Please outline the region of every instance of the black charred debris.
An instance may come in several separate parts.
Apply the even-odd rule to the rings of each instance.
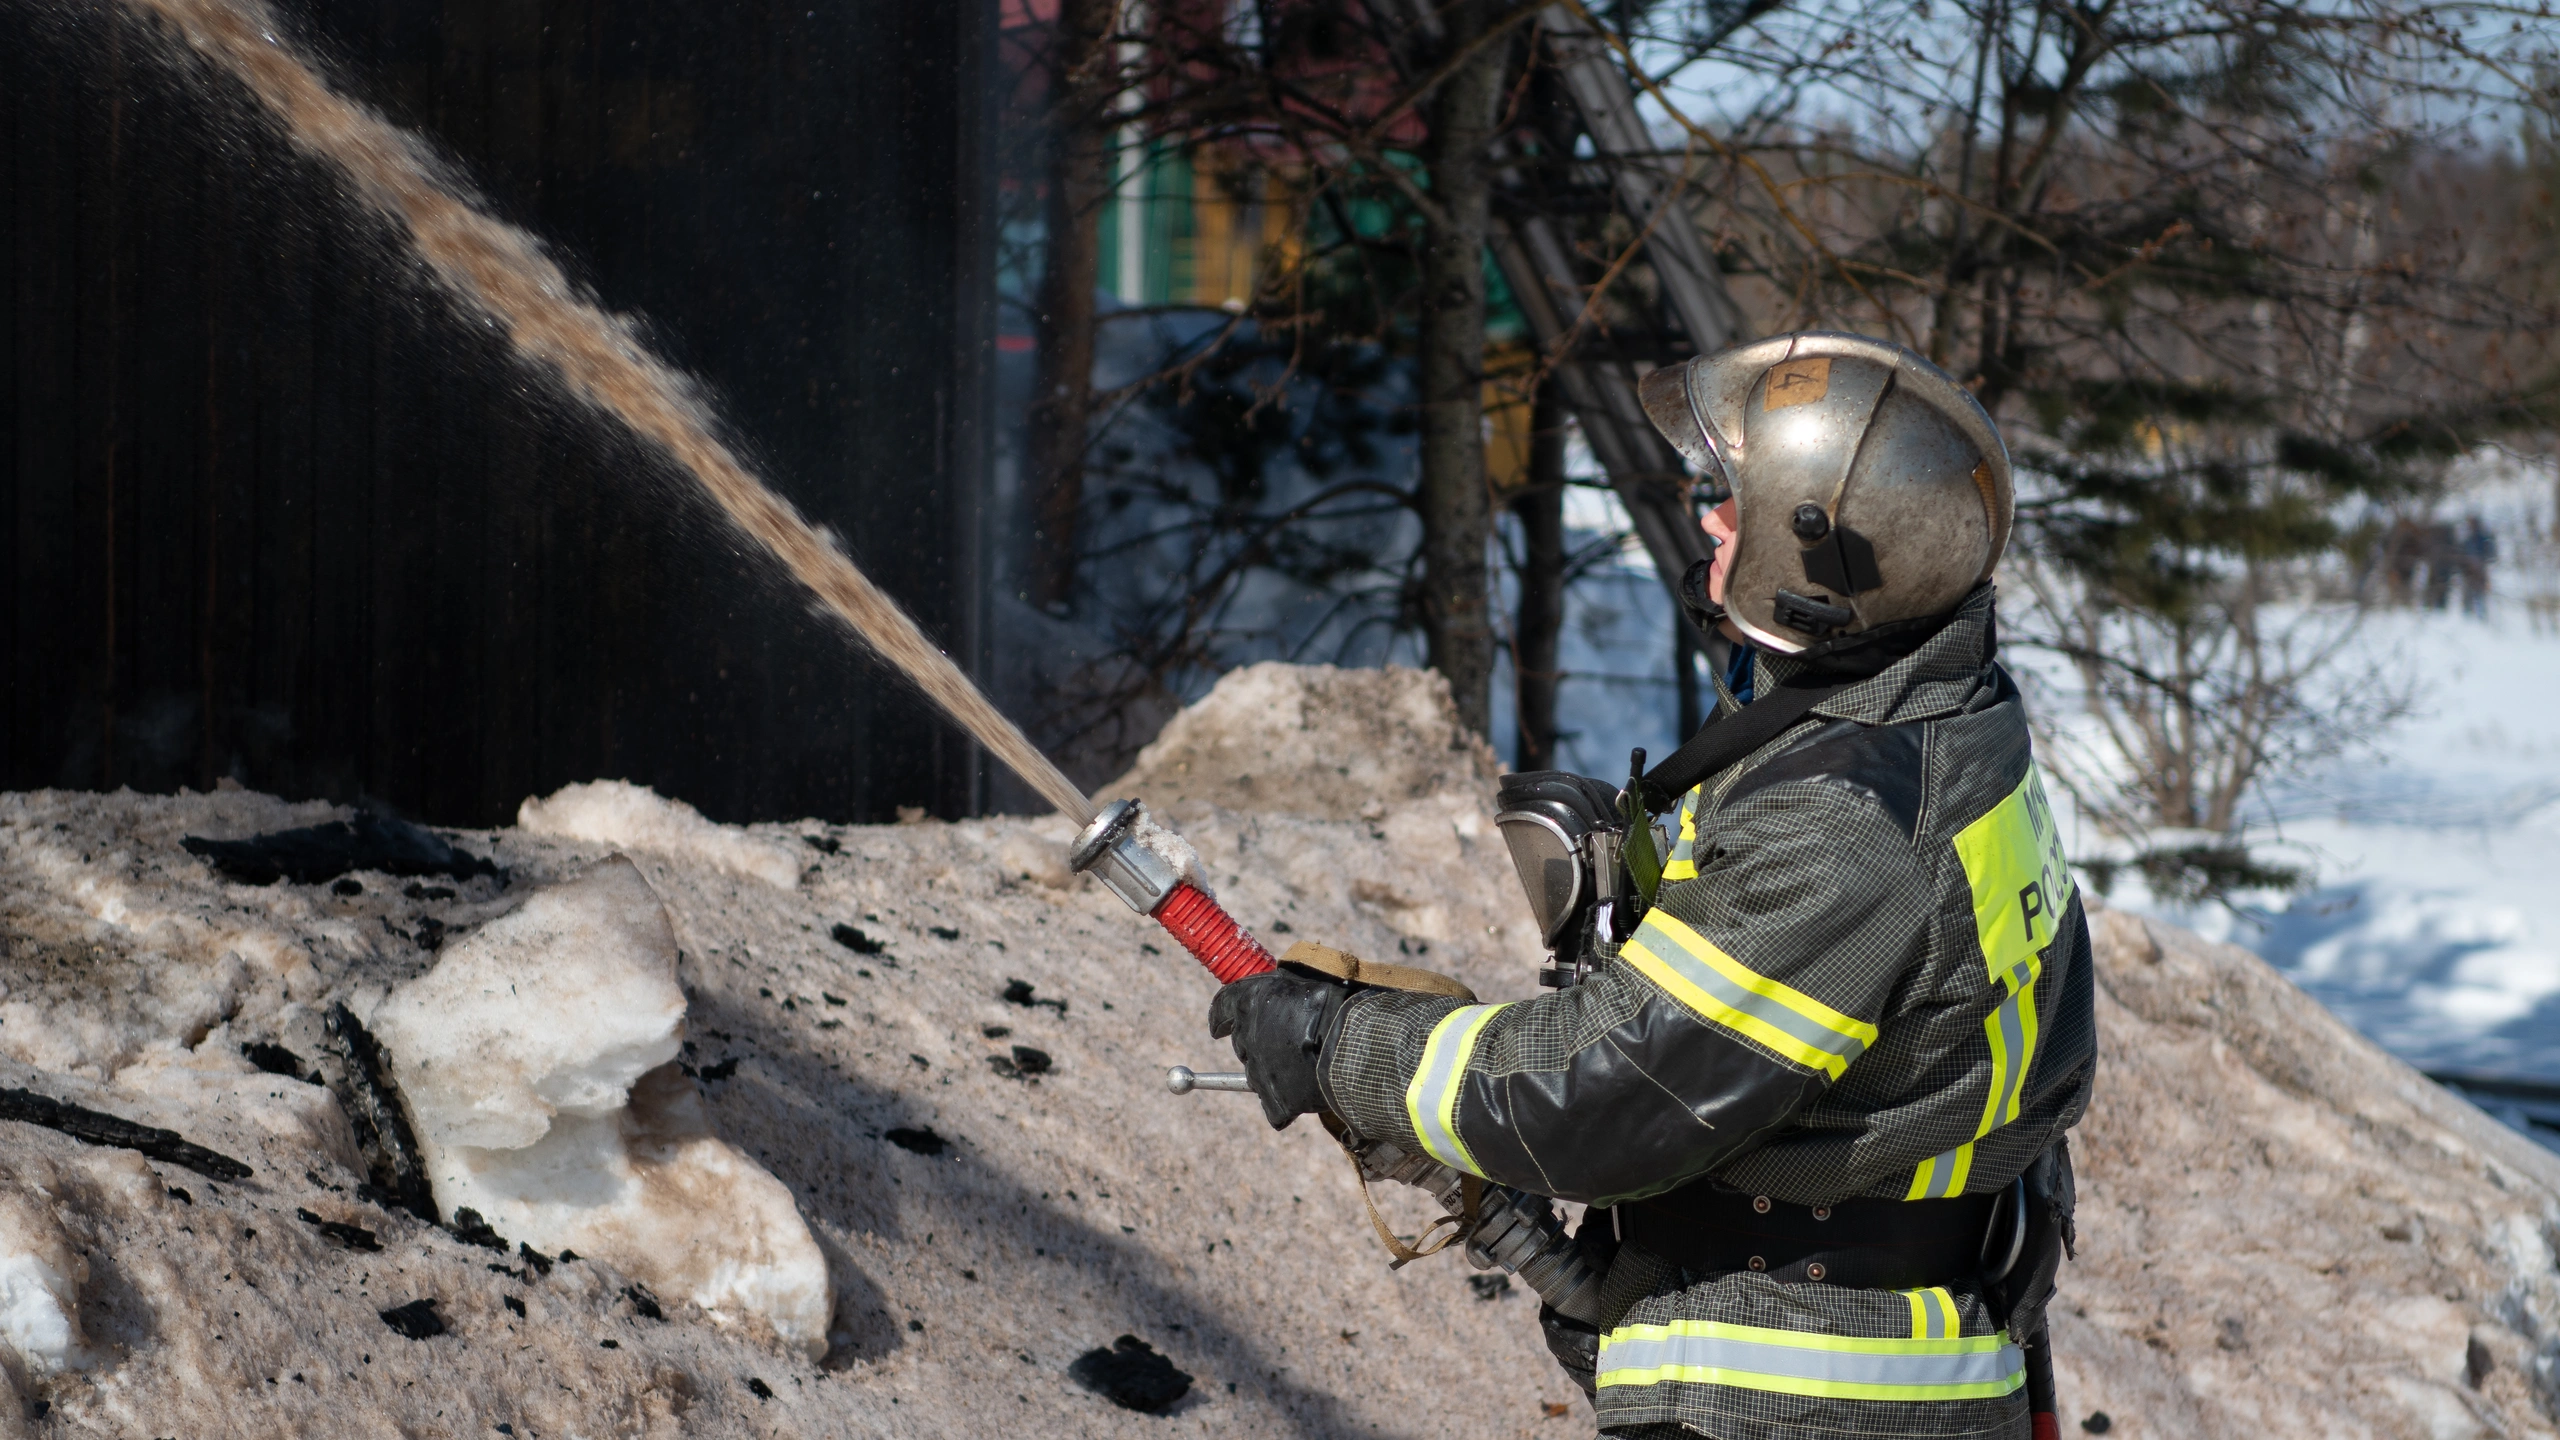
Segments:
[[[994,1055],[987,1057],[989,1066],[1002,1078],[1028,1080],[1052,1073],[1055,1067],[1054,1059],[1048,1052],[1026,1045],[1013,1045],[1010,1056]]]
[[[371,1192],[389,1206],[406,1210],[430,1224],[441,1223],[414,1137],[377,1042],[343,1003],[333,1004],[325,1017],[327,1032],[345,1063],[349,1089],[346,1110],[367,1163]]]
[[[448,1230],[462,1242],[504,1254],[509,1248],[508,1242],[500,1236],[478,1211],[469,1207],[459,1207]]]
[[[22,1089],[0,1088],[0,1118],[49,1128],[86,1144],[134,1150],[151,1159],[185,1167],[214,1180],[235,1181],[249,1178],[254,1173],[249,1165],[188,1141],[175,1132],[145,1125]]]
[[[393,1308],[379,1311],[379,1317],[390,1329],[411,1340],[423,1340],[447,1332],[447,1324],[437,1312],[438,1301],[433,1298],[421,1298]]]
[[[918,1155],[930,1157],[941,1155],[948,1147],[949,1142],[930,1127],[896,1127],[885,1131],[883,1137],[891,1143]]]
[[[1068,1373],[1078,1384],[1123,1408],[1149,1414],[1163,1414],[1186,1395],[1194,1378],[1135,1335],[1122,1334],[1107,1348],[1089,1350],[1069,1365]]]
[[[859,955],[872,956],[882,955],[887,950],[887,941],[869,935],[859,928],[848,923],[838,922],[831,929],[831,937],[839,944]]]
[[[462,881],[485,874],[505,882],[505,873],[490,860],[461,851],[446,840],[418,826],[371,809],[360,809],[352,821],[336,821],[233,841],[184,837],[180,844],[230,879],[246,884],[265,885],[286,879],[298,884],[318,884],[359,869],[404,877],[443,876]]]
[[[999,998],[1008,1003],[1026,1008],[1045,1007],[1054,1009],[1059,1016],[1064,1017],[1068,1011],[1068,1004],[1065,1000],[1052,998],[1048,999],[1035,998],[1035,988],[1029,983],[1019,979],[1010,979],[1006,987],[1000,994]]]
[[[241,1054],[263,1072],[282,1076],[316,1086],[325,1086],[325,1079],[317,1070],[309,1068],[298,1054],[282,1045],[265,1041],[251,1041],[240,1044]]]
[[[326,1238],[345,1249],[368,1252],[378,1252],[382,1249],[374,1232],[352,1224],[326,1220],[308,1209],[296,1208],[296,1217],[316,1229]]]

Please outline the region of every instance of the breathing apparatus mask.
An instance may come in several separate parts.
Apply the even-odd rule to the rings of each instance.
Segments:
[[[1598,780],[1559,771],[1522,772],[1504,776],[1498,794],[1496,823],[1508,849],[1550,957],[1538,976],[1542,985],[1559,989],[1579,982],[1601,958],[1601,948],[1631,936],[1658,881],[1663,836],[1653,828],[1639,800],[1644,751],[1634,751],[1630,789],[1618,790]]]

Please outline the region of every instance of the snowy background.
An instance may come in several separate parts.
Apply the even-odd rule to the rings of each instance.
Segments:
[[[2554,473],[2490,455],[2464,466],[2441,517],[2483,516],[2500,541],[2486,616],[2469,618],[2458,608],[2377,610],[2364,619],[2356,647],[2414,683],[2414,713],[2317,771],[2269,785],[2250,807],[2249,837],[2265,856],[2308,871],[2312,883],[2299,893],[2188,907],[2153,903],[2136,877],[2118,879],[2109,899],[2253,949],[2365,1034],[2427,1072],[2529,1083],[2471,1087],[2472,1097],[2513,1123],[2540,1120],[2531,1133],[2560,1146],[2560,934],[2560,599],[2553,558]],[[2102,838],[2082,833],[2074,853],[2101,853]]]

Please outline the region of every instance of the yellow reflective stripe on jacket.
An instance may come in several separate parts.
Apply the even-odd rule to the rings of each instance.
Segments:
[[[1648,912],[1635,935],[1623,947],[1620,957],[1702,1019],[1746,1037],[1787,1060],[1838,1079],[1850,1062],[1877,1038],[1876,1028],[1739,963],[1703,936],[1658,907]]]
[[[1702,799],[1703,786],[1692,788],[1682,799],[1678,808],[1678,834],[1669,859],[1663,868],[1662,879],[1667,882],[1695,878],[1698,873],[1695,861],[1696,831],[1696,815]]]
[[[2005,1332],[1976,1337],[1873,1339],[1815,1334],[1706,1321],[1676,1321],[1668,1324],[1624,1326],[1603,1336],[1598,1357],[1597,1386],[1614,1387],[1684,1382],[1834,1399],[1918,1402],[2003,1397],[2024,1386],[2024,1355]]]
[[[1961,1319],[1951,1293],[1943,1287],[1928,1288],[1900,1292],[1910,1304],[1912,1319],[1912,1338],[1917,1339],[1942,1339],[1960,1336]]]
[[[1992,1062],[1990,1082],[1974,1141],[2016,1118],[2039,1034],[2035,989],[2041,975],[2043,949],[2048,946],[2076,888],[2037,768],[2031,762],[2018,785],[1996,806],[1952,837],[1955,852],[1967,875],[1988,982],[2006,993],[1983,1024]],[[1917,1166],[1906,1199],[1939,1198],[1963,1193],[1974,1147],[1968,1142]]]
[[[1468,1174],[1483,1174],[1456,1131],[1456,1110],[1465,1071],[1483,1027],[1505,1004],[1464,1006],[1447,1014],[1434,1028],[1427,1039],[1422,1062],[1407,1089],[1406,1101],[1409,1118],[1425,1150],[1440,1163]]]

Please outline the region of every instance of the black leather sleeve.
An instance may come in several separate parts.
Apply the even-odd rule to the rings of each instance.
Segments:
[[[1822,1089],[1823,1076],[1785,1062],[1705,1021],[1651,986],[1622,960],[1570,991],[1515,1007],[1464,1074],[1455,1127],[1483,1174],[1534,1192],[1601,1205],[1643,1198],[1685,1183],[1778,1127]]]
[[[1767,786],[1738,814],[1728,811],[1703,846],[1698,877],[1666,885],[1654,910],[1616,958],[1575,988],[1501,1006],[1354,1002],[1326,1082],[1345,1119],[1367,1133],[1410,1138],[1446,1163],[1541,1194],[1598,1203],[1646,1197],[1693,1179],[1779,1130],[1876,1040],[1875,1023],[1940,903],[1936,876],[1915,857],[1904,821],[1869,788],[1807,778]]]

